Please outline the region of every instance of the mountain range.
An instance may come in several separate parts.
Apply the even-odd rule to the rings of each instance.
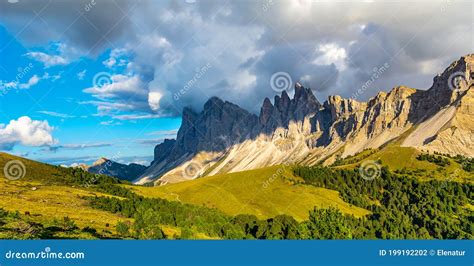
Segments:
[[[84,164],[80,164],[76,167],[82,168],[84,170],[94,174],[102,174],[118,178],[118,179],[130,181],[134,180],[142,175],[148,167],[139,164],[133,163],[127,164],[129,165],[119,163],[106,158],[102,157],[89,166]]]
[[[286,91],[274,97],[273,102],[268,98],[264,99],[258,116],[232,103],[213,97],[206,102],[202,111],[198,112],[190,108],[184,108],[182,115],[182,123],[175,139],[168,139],[155,147],[153,161],[143,174],[133,181],[138,184],[153,182],[157,184],[174,183],[197,178],[201,176],[240,171],[280,164],[294,164],[313,165],[318,163],[329,164],[340,158],[350,156],[369,148],[378,148],[396,139],[401,147],[413,147],[426,152],[438,152],[448,154],[458,154],[470,157],[474,156],[474,92],[473,88],[474,72],[474,54],[461,57],[442,72],[434,77],[433,84],[428,90],[423,90],[401,86],[395,87],[389,92],[380,92],[366,102],[334,96],[330,96],[322,103],[318,101],[311,90],[298,83],[294,84],[294,97],[290,98]]]

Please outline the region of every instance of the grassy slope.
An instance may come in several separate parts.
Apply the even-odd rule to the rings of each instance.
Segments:
[[[128,186],[137,193],[147,197],[157,197],[172,200],[177,200],[187,203],[196,204],[219,209],[230,215],[245,214],[253,214],[260,218],[269,218],[281,214],[287,214],[300,221],[306,219],[309,211],[316,207],[326,207],[333,206],[338,208],[343,212],[359,216],[366,215],[368,211],[351,205],[343,201],[336,191],[304,185],[294,183],[298,179],[291,174],[288,167],[278,166],[271,167],[235,173],[215,175],[185,182],[157,187]]]
[[[89,206],[86,201],[79,196],[104,195],[84,188],[65,185],[59,183],[61,174],[60,170],[56,167],[13,156],[5,153],[0,153],[0,207],[10,211],[18,211],[21,213],[30,212],[32,220],[36,222],[45,223],[55,218],[60,219],[67,216],[74,220],[79,227],[82,228],[87,226],[102,230],[114,231],[116,222],[126,219],[108,212],[95,209]],[[13,181],[7,180],[4,176],[3,168],[6,163],[12,160],[20,160],[25,166],[26,174],[23,178]],[[108,229],[105,224],[109,224]]]
[[[422,179],[430,179],[447,180],[465,182],[474,182],[474,174],[464,171],[460,165],[452,159],[445,157],[450,161],[450,165],[441,168],[436,164],[426,161],[421,161],[416,159],[417,156],[424,153],[412,147],[402,147],[400,146],[408,135],[412,133],[417,127],[413,127],[396,139],[376,150],[365,150],[343,161],[342,165],[337,167],[346,168],[351,168],[358,167],[359,163],[368,160],[372,160],[374,161],[381,160],[383,165],[389,167],[391,171],[404,169],[413,170],[425,169],[424,173],[420,175]]]

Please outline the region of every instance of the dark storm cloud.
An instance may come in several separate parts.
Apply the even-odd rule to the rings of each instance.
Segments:
[[[0,21],[11,31],[29,44],[43,44],[51,40],[59,41],[85,52],[90,49],[99,52],[107,48],[126,48],[132,55],[129,70],[141,79],[141,87],[136,89],[140,97],[137,102],[127,105],[127,99],[119,99],[122,90],[114,90],[114,102],[107,103],[107,109],[122,106],[128,111],[139,105],[142,113],[149,104],[149,111],[160,114],[179,113],[182,107],[190,105],[197,109],[211,96],[217,96],[236,103],[253,111],[257,111],[262,99],[277,94],[270,86],[271,76],[276,72],[287,72],[293,80],[313,88],[320,101],[324,101],[328,95],[339,94],[348,98],[371,77],[375,69],[389,63],[387,70],[361,95],[359,100],[366,100],[380,90],[388,90],[397,85],[427,88],[431,85],[432,77],[462,55],[472,52],[472,1],[365,2],[285,1],[219,1],[199,0],[192,3],[184,1],[99,1],[89,9],[85,9],[90,1],[72,1],[52,2],[42,10],[49,1],[21,1],[16,4],[0,3]],[[20,31],[37,12],[42,17],[23,31]],[[87,90],[97,98],[111,100],[95,90]]]
[[[131,24],[126,14],[135,7],[134,1],[116,0],[74,0],[52,1],[30,0],[21,0],[16,3],[10,3],[7,1],[0,2],[0,14],[1,20],[13,34],[30,45],[45,44],[56,40],[65,42],[79,48],[84,52],[93,54],[108,46],[118,40],[130,29]]]

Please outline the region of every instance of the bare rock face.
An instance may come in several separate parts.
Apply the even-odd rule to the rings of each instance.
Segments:
[[[313,164],[337,152],[342,152],[343,157],[357,153],[366,148],[376,148],[406,133],[401,145],[432,151],[470,156],[474,156],[474,92],[473,88],[474,70],[474,55],[467,55],[454,62],[442,73],[435,77],[431,88],[427,90],[419,90],[402,86],[397,87],[388,92],[381,92],[366,102],[359,102],[353,99],[345,99],[339,96],[331,96],[321,105],[310,89],[296,82],[294,96],[292,100],[285,91],[280,95],[274,97],[273,102],[268,98],[264,100],[258,117],[233,104],[214,97],[207,102],[201,112],[196,112],[188,108],[184,108],[182,124],[175,141],[166,141],[155,148],[155,159],[144,175],[137,179],[137,183],[145,183],[159,179],[160,183],[171,183],[199,177],[205,172],[210,175],[223,172],[232,172],[285,163]],[[196,175],[190,175],[186,172],[191,164],[199,168]]]

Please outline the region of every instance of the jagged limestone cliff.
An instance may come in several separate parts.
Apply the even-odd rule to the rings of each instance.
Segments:
[[[316,99],[311,90],[296,83],[293,100],[285,92],[274,98],[273,103],[267,97],[263,103],[259,116],[250,113],[236,105],[213,97],[205,105],[200,113],[187,108],[183,112],[183,121],[176,140],[169,140],[155,147],[155,160],[145,173],[136,182],[141,184],[158,180],[160,184],[172,183],[223,172],[233,172],[286,163],[314,164],[322,160],[329,162],[335,158],[335,153],[343,157],[354,154],[368,148],[377,148],[404,135],[400,145],[427,151],[474,156],[474,92],[473,88],[474,55],[467,55],[454,62],[442,73],[435,77],[432,87],[427,90],[419,90],[402,86],[396,87],[387,93],[381,92],[366,102],[359,102],[353,99],[345,99],[338,96],[331,96],[322,104]]]

